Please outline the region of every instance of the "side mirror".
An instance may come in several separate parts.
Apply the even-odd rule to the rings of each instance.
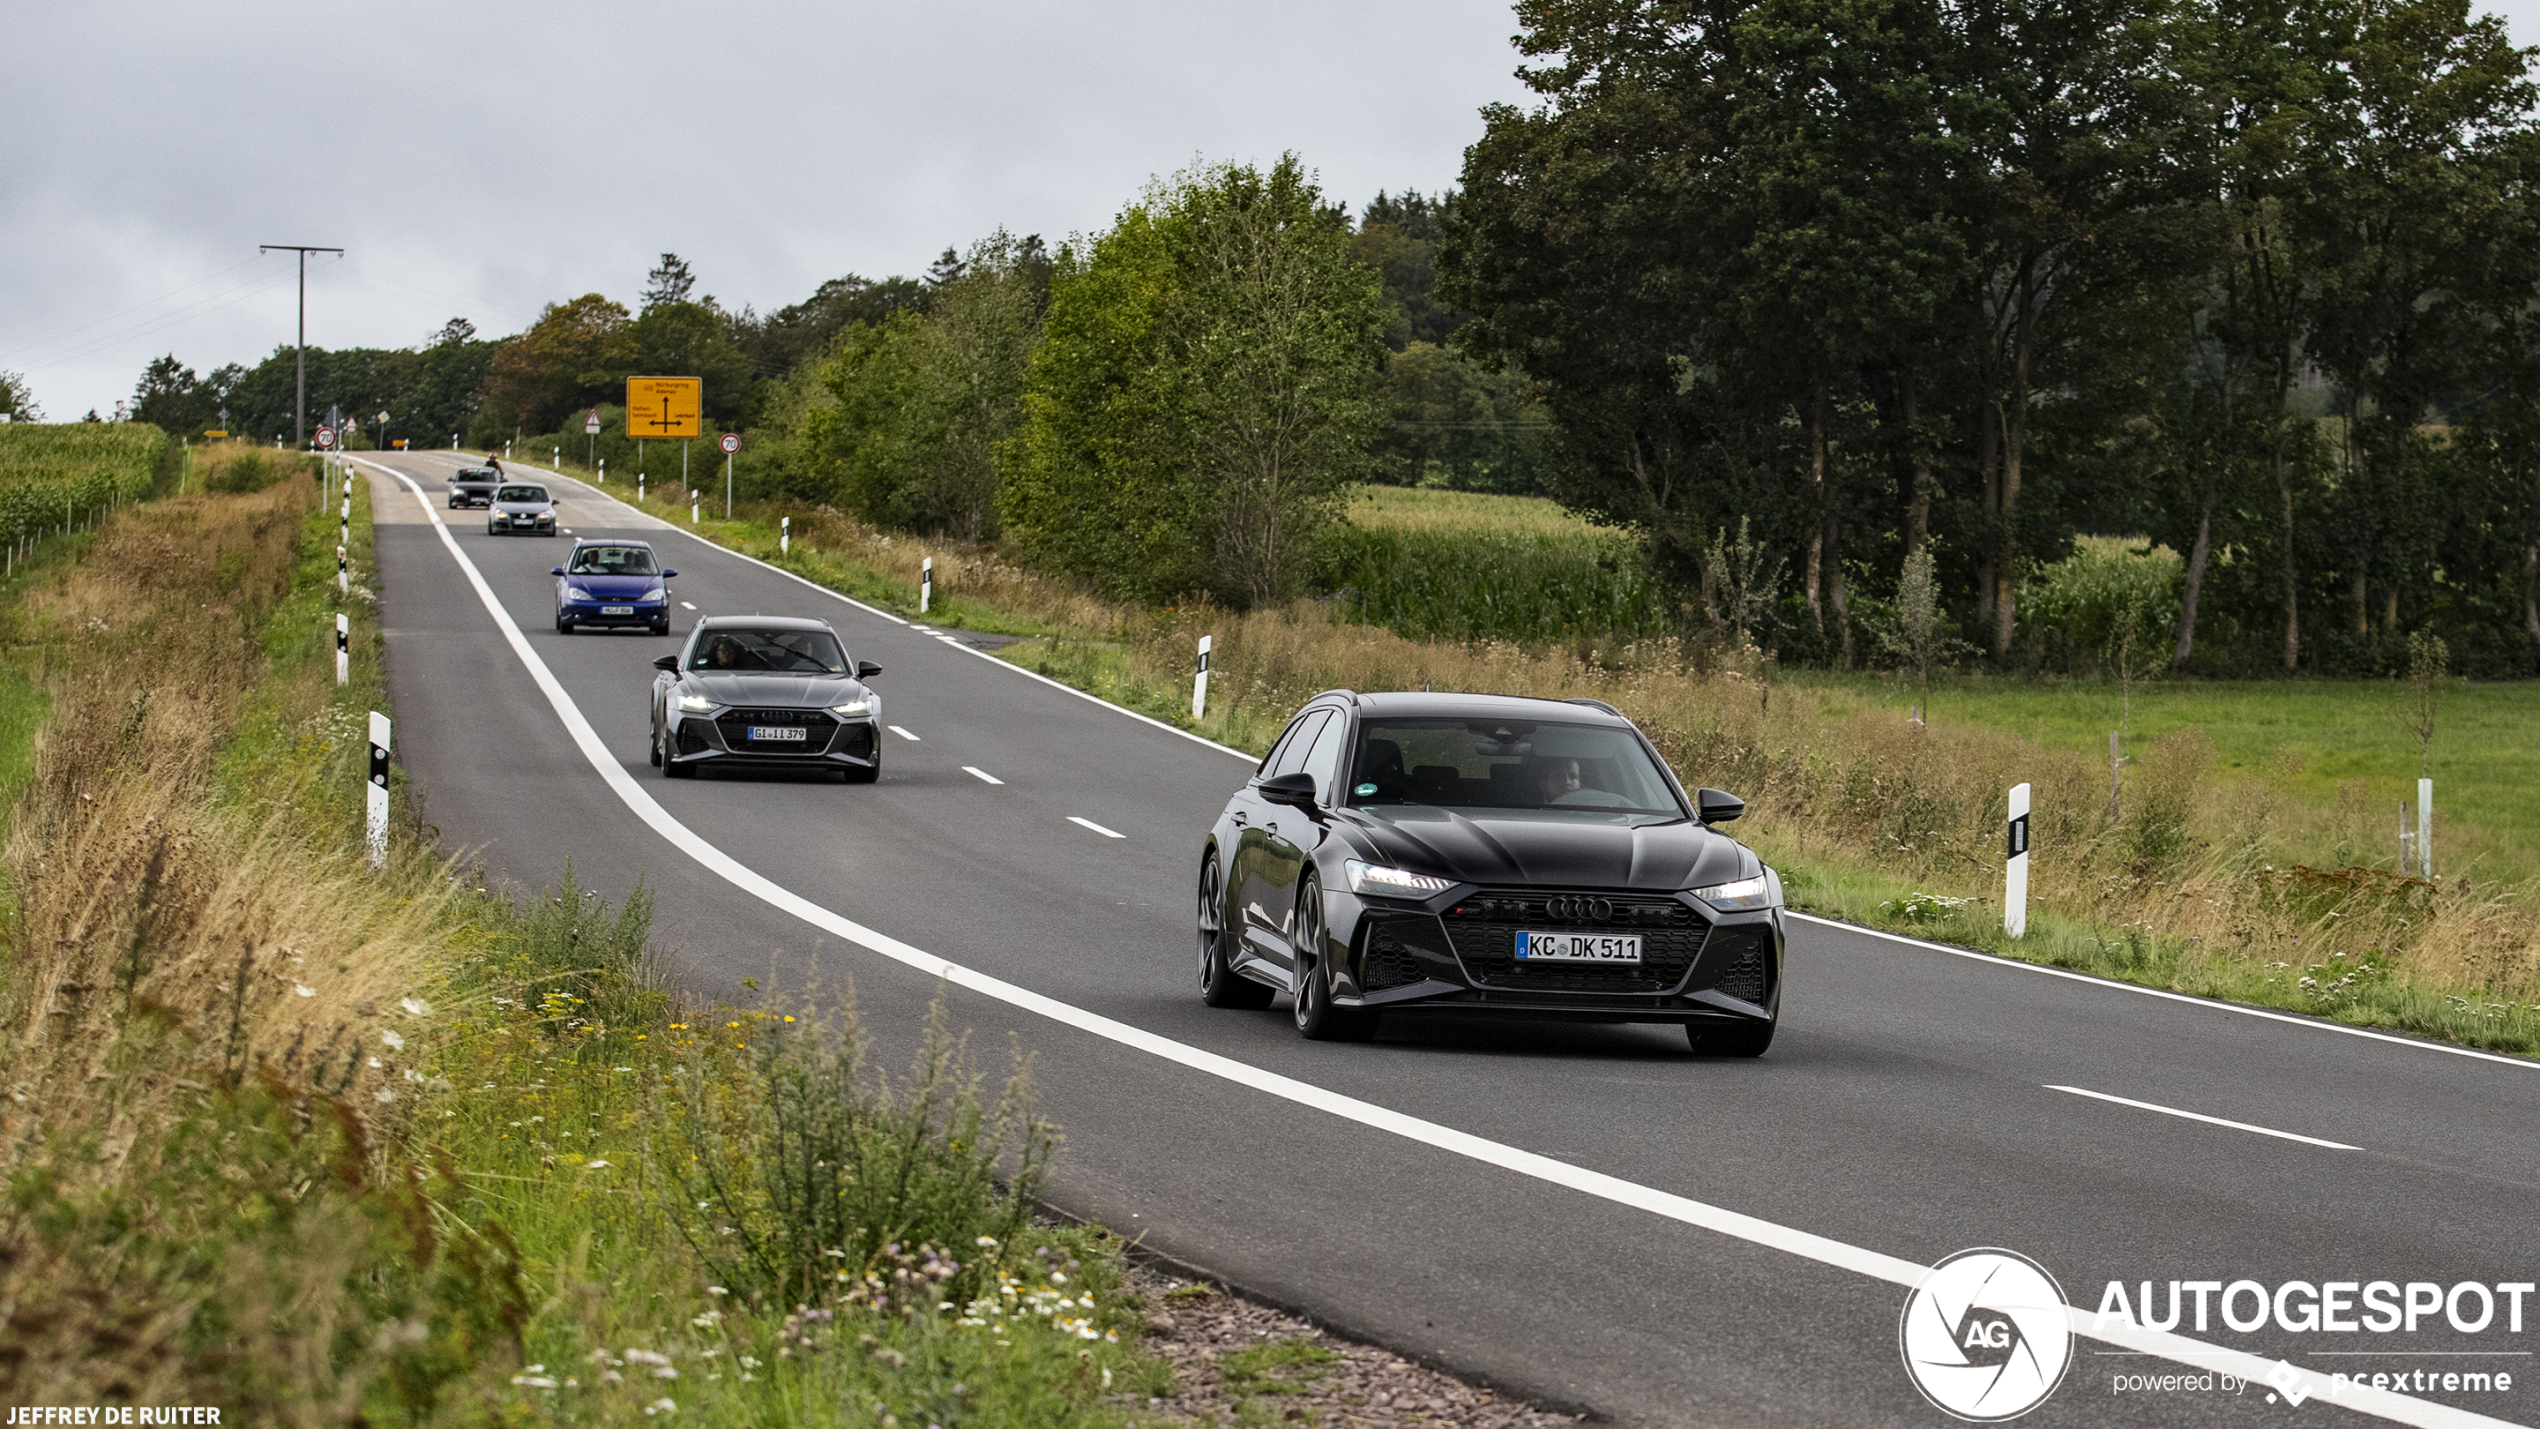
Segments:
[[[1697,796],[1697,809],[1700,822],[1706,825],[1731,821],[1741,817],[1745,811],[1745,800],[1721,790],[1706,787],[1699,790]]]
[[[562,577],[567,573],[562,566],[551,568],[550,575]]]
[[[869,661],[857,661],[856,676],[859,680],[871,678],[881,673],[881,668],[877,663]]]
[[[652,663],[654,668],[668,672],[676,673],[679,667],[679,657],[675,653],[658,656]]]
[[[1315,804],[1316,788],[1312,775],[1299,771],[1295,771],[1263,780],[1258,787],[1259,796],[1270,803],[1310,810]]]
[[[678,577],[679,573],[676,569],[666,569],[661,572],[661,576],[665,579]]]

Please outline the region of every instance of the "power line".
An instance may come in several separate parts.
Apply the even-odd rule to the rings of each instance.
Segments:
[[[264,255],[260,252],[257,256],[124,309],[33,342],[0,356],[0,360],[13,361],[30,352],[39,352],[55,343],[167,300],[217,279],[260,260]]]

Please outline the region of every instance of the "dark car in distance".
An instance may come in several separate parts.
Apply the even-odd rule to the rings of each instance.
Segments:
[[[492,506],[495,492],[504,480],[502,473],[495,467],[463,468],[453,475],[449,484],[448,507],[453,508]]]
[[[678,575],[677,570],[660,568],[648,541],[580,538],[564,564],[550,570],[555,579],[555,629],[565,635],[584,628],[642,628],[657,636],[669,633],[669,590],[665,581]]]
[[[1383,1017],[1444,1014],[1682,1025],[1695,1052],[1754,1057],[1769,1048],[1777,1025],[1784,941],[1780,879],[1750,851],[1715,827],[1744,813],[1738,797],[1708,788],[1689,798],[1657,750],[1626,717],[1598,701],[1335,690],[1308,701],[1248,783],[1230,798],[1202,845],[1196,899],[1202,998],[1213,1007],[1264,1008],[1286,990],[1301,1034],[1318,1040],[1368,1037]]]
[[[651,704],[652,760],[668,777],[692,777],[705,766],[839,772],[848,783],[871,783],[879,778],[878,699],[863,682],[880,673],[878,664],[850,660],[833,627],[818,619],[760,616],[701,619],[678,654],[658,657]]]

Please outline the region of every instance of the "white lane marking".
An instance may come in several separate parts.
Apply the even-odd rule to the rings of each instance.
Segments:
[[[911,742],[921,742],[920,737],[915,735],[903,727],[896,725],[889,725],[888,729],[902,738]]]
[[[2453,1055],[2530,1070],[2540,1070],[2540,1060],[2505,1055],[2338,1024],[2255,1007],[2128,983],[1896,934],[1850,922],[1790,911],[1785,916],[1830,928],[1977,961],[1992,966],[2025,970],[2114,990],[2281,1023],[2310,1030],[2338,1033],[2421,1050]]]
[[[2212,1125],[2249,1132],[2330,1149],[2361,1150],[2356,1146],[2141,1101],[2071,1086],[2046,1084],[2047,1089]]]
[[[951,644],[959,644],[957,637],[946,635],[936,635],[935,638],[944,643]]]
[[[1004,781],[974,766],[962,766],[964,771],[991,785],[1002,785]]]
[[[1078,816],[1067,816],[1070,822],[1109,838],[1117,839],[1124,838],[1125,835]]]
[[[1668,1219],[1900,1286],[1912,1287],[1927,1271],[1921,1264],[1596,1172],[1306,1083],[1091,1012],[924,951],[817,905],[741,863],[670,815],[610,752],[410,477],[357,457],[353,459],[407,483],[499,629],[589,763],[633,814],[701,866],[770,906],[905,966],[1041,1017],[1208,1075],[1416,1143]],[[2093,1312],[2069,1305],[2063,1308],[2075,1335],[2259,1383],[2281,1363],[2169,1332],[2119,1324],[2099,1325]],[[2386,1391],[2333,1382],[2320,1372],[2281,1364],[2305,1395],[2421,1429],[2513,1429],[2507,1422]]]
[[[694,604],[683,600],[681,604],[683,608],[694,612],[697,608]]]

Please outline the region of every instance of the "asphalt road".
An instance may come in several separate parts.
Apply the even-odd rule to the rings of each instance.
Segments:
[[[619,896],[642,877],[658,892],[657,935],[695,992],[743,997],[740,980],[855,992],[890,1065],[905,1055],[940,982],[886,951],[894,939],[959,966],[950,1005],[995,1066],[1010,1036],[1035,1056],[1044,1109],[1066,1128],[1055,1200],[1327,1324],[1518,1393],[1627,1424],[1945,1425],[1900,1365],[1898,1272],[1973,1246],[2010,1247],[2050,1269],[2069,1303],[2091,1311],[2109,1281],[2517,1283],[2540,1280],[2540,1068],[2197,1003],[1795,919],[1779,1040],[1758,1062],[1693,1059],[1673,1028],[1415,1023],[1364,1045],[1303,1043],[1285,1012],[1212,1011],[1198,1002],[1190,904],[1200,836],[1249,763],[698,541],[569,480],[554,480],[574,532],[649,536],[676,569],[679,612],[821,615],[882,671],[886,769],[873,787],[747,775],[668,782],[646,764],[648,663],[679,637],[553,634],[550,577],[570,539],[488,538],[478,513],[451,513],[451,535],[617,766],[677,824],[747,873],[721,872],[639,816],[589,759],[432,524],[453,460],[430,452],[387,458],[430,498],[380,478],[371,486],[398,755],[444,840],[526,887],[553,883],[570,857],[586,882]],[[2526,1297],[2519,1324],[2463,1335],[2432,1314],[2411,1333],[2178,1330],[2203,1345],[2328,1372],[2506,1371],[2510,1392],[2346,1396],[2386,1418],[2426,1424],[2540,1420],[2540,1297]],[[2276,1402],[2268,1389],[2118,1393],[2116,1376],[2180,1372],[2178,1343],[2077,1338],[2070,1375],[2024,1423],[2145,1425],[2349,1416],[2323,1399]],[[751,873],[825,911],[823,927],[744,887]]]

